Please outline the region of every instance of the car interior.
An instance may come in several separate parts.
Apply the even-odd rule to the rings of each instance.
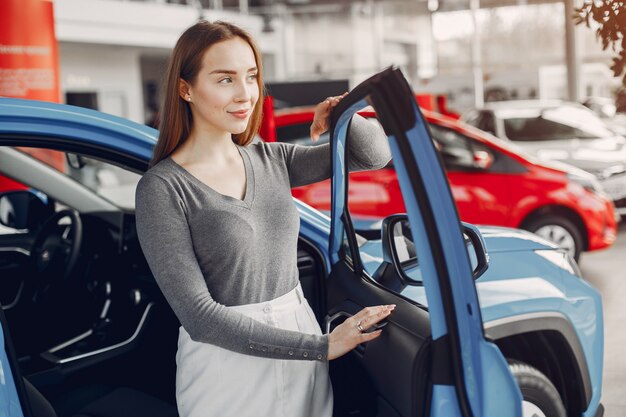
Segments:
[[[175,397],[175,355],[180,324],[160,292],[142,253],[135,230],[133,210],[121,208],[93,192],[79,182],[18,150],[4,145],[0,150],[0,174],[30,187],[29,191],[21,191],[22,208],[30,213],[31,227],[0,234],[0,300],[32,415],[38,417],[162,417],[177,416]],[[409,315],[398,319],[407,323],[405,327],[393,330],[393,342],[383,344],[365,360],[363,347],[331,363],[331,376],[335,397],[335,416],[391,416],[424,414],[426,410],[415,403],[426,404],[430,350],[428,316],[424,309],[414,308],[420,312],[421,320]],[[303,290],[323,330],[330,295],[322,255],[301,236],[298,245],[298,267]],[[396,352],[408,360],[392,362],[412,364],[402,371],[389,364]],[[382,287],[372,283],[371,290],[380,294]],[[414,374],[419,370],[425,377],[416,382]],[[398,403],[413,411],[399,410]],[[346,289],[336,289],[333,294],[340,293]],[[385,274],[391,273],[391,268],[385,268]],[[350,271],[338,271],[340,276]]]

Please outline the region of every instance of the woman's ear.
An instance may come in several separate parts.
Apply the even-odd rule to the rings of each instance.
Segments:
[[[192,100],[191,93],[191,89],[189,85],[186,81],[181,78],[179,80],[179,94],[181,98],[185,101],[191,102]]]

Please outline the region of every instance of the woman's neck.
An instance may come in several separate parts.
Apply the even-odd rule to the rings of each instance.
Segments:
[[[186,141],[181,146],[178,153],[178,159],[181,159],[183,163],[191,165],[198,163],[209,163],[221,165],[229,162],[238,155],[230,132],[217,132],[213,129],[203,129],[194,127]]]

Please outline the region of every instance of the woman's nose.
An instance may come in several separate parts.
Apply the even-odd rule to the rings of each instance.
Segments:
[[[258,88],[258,87],[255,82],[254,85],[249,84],[244,81],[244,82],[239,83],[239,88],[237,89],[237,93],[234,100],[238,101],[243,102],[251,100],[253,88]]]

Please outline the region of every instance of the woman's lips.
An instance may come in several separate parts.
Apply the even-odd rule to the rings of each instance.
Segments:
[[[248,116],[249,110],[242,110],[240,111],[230,112],[228,113],[232,115],[235,117],[240,119],[244,119]]]

